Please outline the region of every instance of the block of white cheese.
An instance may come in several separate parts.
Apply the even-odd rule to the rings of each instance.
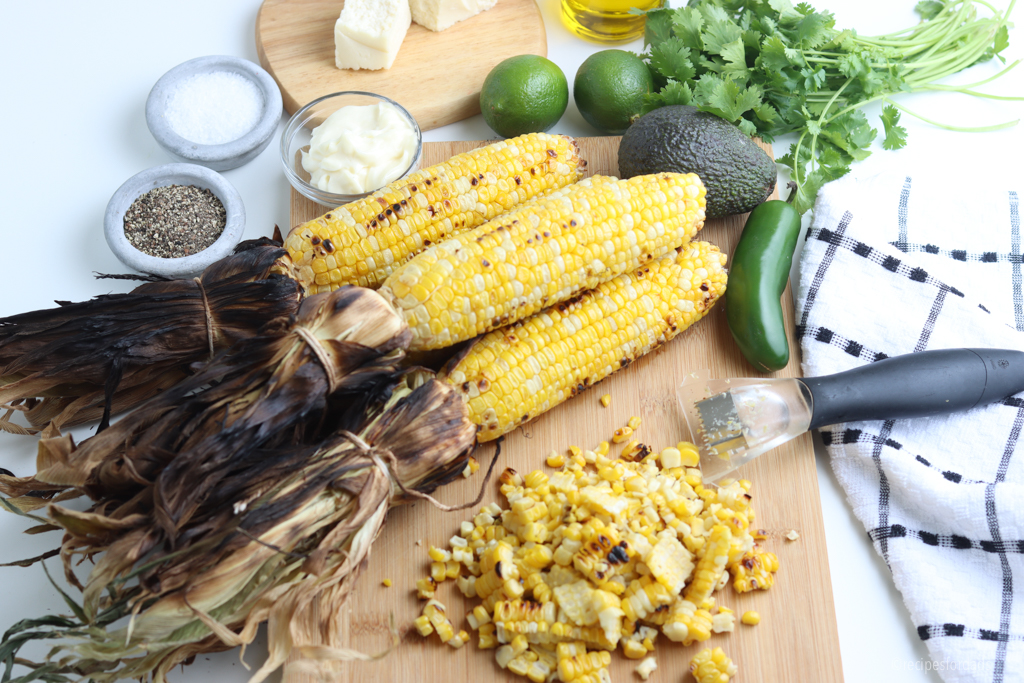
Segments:
[[[335,25],[336,65],[339,69],[387,69],[391,67],[411,22],[409,0],[347,0]]]
[[[441,31],[460,21],[467,19],[493,7],[497,0],[410,0],[410,6],[413,20],[418,24],[433,31]]]

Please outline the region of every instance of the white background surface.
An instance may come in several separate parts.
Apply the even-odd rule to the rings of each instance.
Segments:
[[[176,0],[172,2],[0,0],[0,286],[0,316],[52,306],[54,299],[82,300],[101,293],[130,290],[129,283],[93,280],[93,272],[116,273],[125,270],[108,249],[102,235],[102,215],[108,199],[124,180],[145,168],[171,161],[150,136],[143,115],[148,90],[165,71],[185,60],[202,55],[229,54],[257,61],[253,30],[260,0]],[[886,570],[850,511],[819,446],[818,469],[845,677],[850,683],[939,681]],[[972,201],[956,194],[959,175],[1020,165],[1024,146],[1022,128],[986,134],[951,133],[922,124],[905,115],[902,123],[910,130],[908,147],[897,153],[878,152],[857,171],[864,174],[881,164],[922,164],[949,169],[951,201]],[[245,239],[270,234],[274,226],[289,227],[289,186],[281,170],[276,141],[254,162],[223,174],[241,192],[248,218]],[[24,617],[67,611],[38,568],[0,568],[0,631]],[[1024,105],[942,93],[905,96],[900,101],[916,111],[951,125],[980,126],[1021,118]],[[815,6],[835,12],[839,27],[853,27],[870,36],[914,24],[913,0],[815,0]],[[559,23],[558,0],[539,0],[548,33],[549,57],[572,79],[580,63],[600,46],[575,38]],[[0,562],[41,554],[56,543],[55,535],[23,536],[24,520],[0,512]],[[202,658],[172,679],[181,681],[244,681],[247,675],[233,652]],[[0,434],[0,465],[20,475],[32,472],[33,440]],[[493,138],[480,116],[424,134],[427,140]],[[570,100],[569,108],[553,132],[594,136]],[[982,90],[1024,96],[1024,66]],[[972,83],[999,71],[993,62],[953,78],[954,83]],[[1010,61],[1024,56],[1021,30],[1011,31]],[[657,672],[655,680],[679,680],[679,673]],[[790,140],[779,140],[775,147],[778,156],[787,151]],[[739,680],[754,683],[758,672],[746,671]],[[615,47],[641,51],[640,41]],[[249,662],[263,656],[258,647],[250,650]],[[40,658],[42,647],[25,653]],[[79,440],[91,432],[76,430]],[[866,111],[873,120],[878,108]]]

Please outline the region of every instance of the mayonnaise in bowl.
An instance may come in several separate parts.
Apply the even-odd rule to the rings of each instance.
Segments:
[[[418,137],[409,119],[388,101],[371,105],[342,107],[329,116],[313,130],[308,151],[302,150],[301,166],[311,175],[310,184],[322,191],[345,195],[360,194],[376,190],[401,177],[410,167],[418,152]]]

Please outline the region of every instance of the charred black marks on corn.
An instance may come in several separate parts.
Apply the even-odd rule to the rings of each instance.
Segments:
[[[472,177],[470,181],[472,186],[477,186],[479,183],[478,179],[476,177]]]
[[[313,246],[317,246],[321,243],[321,239],[317,236],[314,235],[311,239],[310,241]]]
[[[557,152],[551,149],[547,149],[546,151],[549,157],[553,158],[557,158]]]
[[[522,180],[520,176],[518,175],[514,175],[514,180],[517,186],[522,184]]]
[[[330,239],[325,239],[322,244],[323,248],[326,253],[333,253],[335,249],[333,244]]]
[[[627,553],[628,544],[623,540],[619,544],[612,548],[607,557],[608,561],[613,565],[624,564],[630,560]]]

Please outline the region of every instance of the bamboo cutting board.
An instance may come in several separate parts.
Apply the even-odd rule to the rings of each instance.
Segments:
[[[755,628],[737,624],[735,632],[715,635],[707,642],[685,648],[661,635],[656,644],[657,669],[650,679],[655,683],[682,683],[691,657],[701,648],[722,646],[739,667],[738,681],[749,683],[838,683],[843,677],[811,436],[807,434],[739,469],[740,476],[751,480],[758,525],[770,531],[765,546],[778,555],[781,566],[772,589],[739,595],[729,587],[715,594],[718,602],[739,614],[756,609],[763,619]],[[526,681],[498,668],[492,651],[478,651],[474,635],[467,646],[455,651],[433,636],[423,639],[410,626],[423,605],[415,598],[414,581],[429,574],[428,546],[446,547],[462,520],[472,518],[476,510],[444,513],[424,502],[391,511],[352,598],[339,614],[308,613],[304,623],[309,644],[323,642],[322,629],[331,620],[344,639],[329,644],[377,654],[390,646],[389,620],[393,617],[401,635],[401,644],[385,658],[373,662],[339,665],[336,679],[353,682],[420,681],[431,683],[475,683],[479,681]],[[592,449],[635,414],[644,420],[634,436],[658,450],[690,437],[675,399],[675,389],[686,373],[708,367],[715,378],[757,376],[733,343],[724,315],[724,301],[703,320],[660,349],[507,436],[495,473],[508,466],[524,474],[543,466],[547,453],[574,445]],[[590,173],[617,175],[618,138],[581,138],[579,142]],[[481,473],[446,486],[434,495],[451,505],[472,500],[482,484],[482,473],[493,457],[494,445],[486,445],[475,453],[482,465]],[[697,236],[731,254],[746,216],[709,221]],[[461,617],[476,601],[465,600],[451,580],[440,585],[436,598],[445,604],[456,628],[470,630]],[[485,143],[480,142],[424,143],[424,167]],[[297,225],[326,211],[292,191],[291,219]],[[611,675],[617,683],[637,680],[633,672],[636,662],[614,654]],[[497,501],[505,507],[495,477],[487,486],[484,502]],[[799,376],[799,362],[795,359],[775,376]],[[794,350],[792,305],[786,305],[786,318]],[[286,683],[307,683],[307,676],[285,675]],[[784,538],[790,529],[798,530],[800,539],[792,543]],[[613,397],[607,409],[597,399],[606,392]],[[394,583],[389,589],[380,583],[387,577]]]
[[[334,26],[344,4],[343,0],[264,0],[256,19],[256,42],[260,63],[275,79],[280,87],[285,109],[291,114],[317,97],[340,91],[365,91],[386,96],[399,103],[411,113],[423,130],[430,130],[480,113],[479,96],[484,79],[492,68],[506,58],[523,54],[547,55],[547,41],[541,13],[534,0],[499,0],[493,8],[440,32],[433,32],[414,23],[410,26],[392,68],[385,70],[341,70],[335,67]]]

